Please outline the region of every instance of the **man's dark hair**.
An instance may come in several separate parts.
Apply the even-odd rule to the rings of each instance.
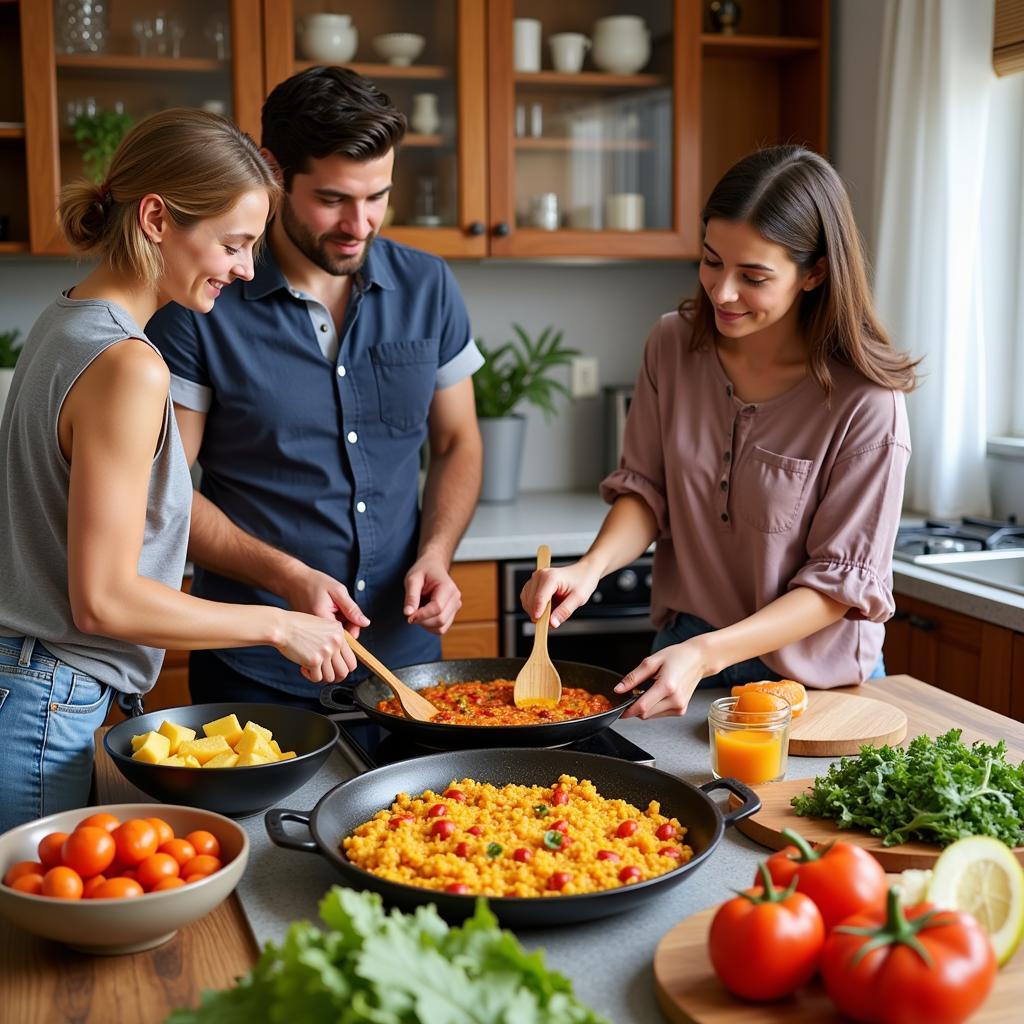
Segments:
[[[399,145],[406,131],[406,117],[392,103],[389,97],[362,76],[346,68],[317,66],[297,74],[276,85],[262,107],[262,146],[271,152],[282,170],[285,190],[290,190],[293,176],[308,170],[310,159],[338,155],[361,162],[377,159]]]

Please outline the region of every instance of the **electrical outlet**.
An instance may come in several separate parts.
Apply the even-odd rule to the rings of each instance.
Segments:
[[[598,361],[596,357],[575,356],[571,362],[570,390],[573,397],[578,398],[595,397],[598,393]]]

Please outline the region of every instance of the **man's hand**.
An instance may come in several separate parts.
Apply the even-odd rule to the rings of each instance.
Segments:
[[[303,565],[299,569],[290,574],[280,596],[287,600],[292,609],[325,618],[338,619],[353,636],[358,637],[360,628],[370,626],[370,621],[355,602],[344,585],[327,574]]]
[[[405,578],[405,594],[403,613],[410,624],[416,624],[438,635],[443,635],[449,628],[462,603],[460,590],[450,575],[445,561],[431,554],[423,554],[411,567]]]

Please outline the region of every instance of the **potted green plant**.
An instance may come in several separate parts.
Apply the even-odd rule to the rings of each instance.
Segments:
[[[81,151],[85,174],[97,184],[103,181],[112,158],[121,140],[134,123],[133,118],[124,112],[112,110],[101,110],[94,113],[82,113],[75,118],[72,129],[74,138]]]
[[[20,346],[16,347],[15,343],[21,333],[15,329],[5,332],[0,332],[0,417],[3,411],[13,378],[15,365],[21,350]]]
[[[518,490],[526,419],[515,410],[524,402],[538,406],[549,420],[556,412],[555,402],[558,394],[569,396],[567,386],[552,376],[553,371],[570,363],[579,350],[562,346],[563,333],[548,325],[534,341],[520,324],[512,324],[515,337],[490,351],[479,338],[477,344],[485,362],[473,377],[475,401],[484,447],[483,481],[480,500],[486,502],[510,502],[515,500]]]

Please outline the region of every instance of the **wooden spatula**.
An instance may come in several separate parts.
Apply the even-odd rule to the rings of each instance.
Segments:
[[[354,637],[347,635],[346,640],[356,657],[390,687],[398,699],[406,717],[420,721],[431,721],[438,713],[438,709],[409,686],[400,680],[381,662]]]
[[[549,600],[536,624],[534,642],[530,656],[516,678],[513,697],[517,707],[540,706],[554,706],[561,698],[561,682],[560,677],[548,654],[547,641],[551,604]],[[550,566],[550,547],[541,544],[537,553],[537,570],[545,569]]]

